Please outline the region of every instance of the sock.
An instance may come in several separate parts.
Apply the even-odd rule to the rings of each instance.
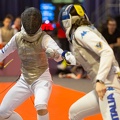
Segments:
[[[18,113],[14,112],[13,112],[11,116],[8,118],[3,120],[24,120],[22,118]]]
[[[45,115],[41,116],[37,114],[37,120],[49,120],[49,113],[48,113]]]

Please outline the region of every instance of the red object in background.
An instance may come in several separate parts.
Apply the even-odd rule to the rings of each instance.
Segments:
[[[58,31],[57,36],[59,38],[66,38],[65,32],[64,32],[59,23],[58,21],[56,24],[56,26]]]
[[[44,23],[41,25],[41,29],[45,31],[50,31],[54,30],[54,29],[51,23]]]
[[[0,47],[1,50],[4,46],[1,42]]]

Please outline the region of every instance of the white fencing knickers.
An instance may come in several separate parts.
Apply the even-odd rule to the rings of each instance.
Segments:
[[[25,81],[23,76],[21,75],[20,79],[17,82],[8,92],[3,99],[1,104],[0,107],[0,117],[4,118],[5,119],[10,117],[14,112],[13,113],[14,109],[15,109],[22,103],[32,95],[36,96],[35,97],[34,103],[36,110],[42,109],[41,106],[46,106],[46,110],[47,108],[47,106],[49,98],[51,93],[52,87],[52,83],[51,76],[49,72],[49,70],[46,70],[39,78],[30,85]],[[29,105],[28,108],[29,110]]]
[[[100,100],[97,95],[96,91],[94,90],[87,94],[83,97],[78,100],[74,103],[73,104],[70,108],[69,111],[69,119],[72,120],[82,120],[88,116],[95,115],[93,114],[101,113],[103,118],[103,120],[120,120],[120,82],[117,75],[112,75],[109,77],[113,80],[108,81],[107,79],[105,83],[106,84],[107,90],[102,102],[101,100]]]

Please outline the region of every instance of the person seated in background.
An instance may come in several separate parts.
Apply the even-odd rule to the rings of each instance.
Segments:
[[[12,22],[12,18],[11,15],[7,15],[4,19],[3,21],[3,25],[0,29],[0,45],[2,43],[4,45],[9,42],[9,41],[17,31],[11,27]]]
[[[89,78],[86,71],[85,71],[81,65],[77,66],[72,66],[74,65],[70,66],[72,65],[67,65],[66,61],[62,61],[61,63],[57,65],[57,66],[59,70],[59,72],[58,77],[61,78],[70,78],[78,80],[82,78],[84,79]]]
[[[19,17],[18,16],[15,20],[13,26],[12,24],[12,28],[17,29],[15,30],[19,32],[21,29],[21,18]]]
[[[102,31],[102,34],[107,41],[110,46],[113,50],[115,54],[115,56],[120,66],[120,54],[119,56],[120,48],[120,32],[117,27],[117,23],[115,19],[113,18],[109,18],[107,22],[107,28]]]
[[[112,48],[117,47],[115,46],[120,46],[120,32],[117,28],[117,24],[115,19],[113,18],[109,18],[107,22],[107,28],[102,31],[102,34],[107,41],[108,43],[111,47]]]
[[[11,15],[7,15],[4,19],[3,21],[3,25],[0,29],[0,48],[1,50],[3,46],[4,48],[5,44],[7,44],[9,41],[13,36],[16,32],[16,30],[11,27],[12,20],[12,16]],[[4,62],[0,62],[0,69],[2,69],[4,65]]]

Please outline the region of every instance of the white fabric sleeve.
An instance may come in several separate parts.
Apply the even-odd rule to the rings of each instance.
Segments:
[[[96,81],[97,79],[100,80],[105,81],[105,80],[107,77],[112,65],[114,59],[114,55],[113,51],[107,43],[99,37],[94,32],[87,30],[89,31],[76,30],[75,35],[75,39],[76,37],[77,42],[81,44],[81,46],[90,50],[97,54],[99,57],[100,55],[100,64],[97,76],[96,77]]]
[[[14,52],[17,48],[15,38],[15,34],[11,39],[5,46],[6,47],[3,47],[0,51],[0,61],[4,60],[10,53]]]
[[[63,51],[57,44],[49,35],[45,35],[43,38],[42,43],[42,47],[46,50],[48,48],[50,48],[54,50],[57,55],[58,52],[59,56],[59,57],[53,59],[58,62],[62,60],[61,53],[62,55]]]

